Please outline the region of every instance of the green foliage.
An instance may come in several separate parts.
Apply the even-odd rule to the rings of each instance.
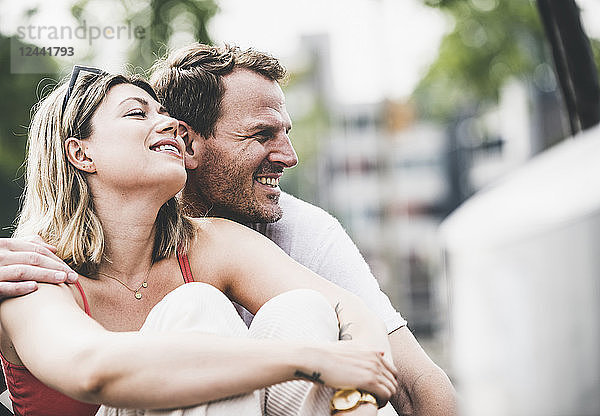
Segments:
[[[310,202],[315,202],[319,199],[317,194],[319,178],[318,160],[317,156],[320,150],[320,139],[327,135],[330,125],[330,115],[321,90],[315,89],[317,69],[316,57],[312,59],[306,67],[289,73],[282,86],[286,97],[290,97],[300,92],[305,94],[310,91],[303,99],[297,100],[304,103],[295,110],[290,109],[293,122],[293,127],[290,133],[291,140],[298,157],[300,167],[287,170],[282,179],[282,188],[291,193],[297,195]]]
[[[474,103],[486,105],[497,101],[500,88],[509,77],[529,79],[538,65],[549,60],[543,30],[535,3],[523,0],[425,0],[426,4],[439,8],[446,13],[453,23],[453,28],[442,41],[437,59],[431,66],[415,91],[414,96],[420,112],[434,118],[445,120],[464,108],[474,107]]]
[[[594,55],[594,59],[596,67],[599,71],[600,74],[600,40],[596,39],[590,38],[590,41],[592,49]]]
[[[9,236],[11,232],[11,227],[18,209],[18,200],[23,188],[23,169],[20,168],[24,159],[27,134],[27,127],[30,122],[30,110],[40,97],[41,86],[50,84],[42,80],[40,74],[11,74],[10,69],[10,44],[19,40],[9,38],[0,34],[0,94],[3,98],[0,102],[0,196],[0,237]],[[190,30],[195,40],[207,43],[211,42],[207,30],[207,22],[217,12],[218,8],[214,0],[111,0],[102,7],[111,7],[122,6],[126,12],[123,17],[123,21],[147,28],[147,37],[141,40],[132,48],[129,58],[131,65],[145,70],[149,68],[158,54],[163,53],[172,36],[179,28],[176,23],[183,17],[189,24],[182,30]],[[71,8],[72,15],[80,21],[86,19],[86,11],[92,0],[77,0]],[[58,65],[50,58],[46,58],[43,66],[58,74]],[[36,14],[37,9],[33,8],[26,11],[24,16],[26,20]]]
[[[136,68],[149,69],[156,58],[164,54],[171,38],[178,30],[189,31],[196,42],[212,43],[207,30],[208,21],[217,13],[218,7],[214,0],[111,0],[115,5],[119,5],[125,10],[124,23],[143,26],[146,30],[144,39],[139,40],[130,51],[127,61]],[[74,17],[80,21],[84,19],[86,7],[93,0],[79,0],[72,6],[71,11]],[[183,29],[179,28],[178,22],[182,25]],[[106,2],[109,8],[111,2]]]
[[[207,23],[219,9],[213,0],[181,0],[177,1],[167,0],[150,0],[146,6],[138,12],[130,15],[127,20],[139,22],[146,21],[150,29],[149,38],[138,48],[134,48],[129,56],[130,64],[139,65],[143,68],[149,68],[158,56],[162,55],[176,29],[172,23],[178,18],[184,17],[189,28],[192,28],[194,40],[204,43],[212,43],[207,30]]]
[[[24,171],[20,168],[24,159],[27,135],[27,127],[30,122],[30,109],[37,102],[40,88],[44,81],[40,82],[40,74],[12,74],[10,69],[11,55],[11,42],[14,42],[13,47],[28,46],[13,38],[6,37],[0,34],[0,94],[3,98],[0,102],[0,193],[1,197],[0,208],[0,237],[10,236],[11,231],[10,226],[13,222],[18,208],[18,199],[22,191],[22,175]],[[52,68],[56,71],[57,67],[51,59],[43,57],[45,66]]]

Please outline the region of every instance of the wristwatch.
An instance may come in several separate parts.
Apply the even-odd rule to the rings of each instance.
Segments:
[[[376,398],[371,394],[367,392],[362,392],[356,389],[343,389],[335,392],[331,400],[330,406],[332,415],[341,412],[352,410],[364,403],[370,403],[378,406]]]

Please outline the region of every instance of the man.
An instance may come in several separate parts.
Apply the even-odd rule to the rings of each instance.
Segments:
[[[195,44],[176,51],[154,65],[151,80],[161,100],[172,116],[180,120],[180,134],[186,143],[186,165],[189,177],[182,196],[188,213],[193,216],[220,216],[250,225],[270,238],[294,259],[322,276],[360,296],[384,321],[388,328],[395,363],[399,370],[401,390],[391,402],[400,414],[433,415],[451,415],[456,413],[454,391],[446,376],[425,354],[406,326],[406,322],[392,307],[387,297],[383,294],[358,250],[338,222],[322,210],[280,191],[278,184],[284,170],[299,163],[289,137],[291,122],[285,106],[285,99],[278,82],[285,76],[285,70],[274,57],[252,50],[243,50],[233,47],[213,47]],[[245,313],[245,319],[249,322],[249,314]]]
[[[172,116],[180,120],[180,134],[186,142],[186,166],[189,178],[182,196],[188,213],[193,216],[219,216],[243,223],[266,235],[297,261],[335,283],[357,294],[380,316],[387,326],[395,364],[399,371],[400,390],[391,402],[400,415],[456,415],[454,391],[446,375],[427,356],[406,326],[406,322],[392,307],[387,297],[381,291],[360,253],[337,221],[324,211],[280,191],[278,184],[284,169],[295,166],[298,161],[288,135],[291,128],[291,121],[285,107],[285,101],[279,82],[286,72],[276,59],[260,52],[229,47],[219,48],[196,44],[174,52],[155,64],[151,79],[161,100]],[[36,240],[19,244],[30,244],[12,252],[9,246],[16,241],[4,241],[0,246],[0,279],[6,266],[18,267],[21,277],[34,280],[61,269],[48,248]],[[3,259],[3,253],[9,252],[13,261],[20,260],[19,265]],[[64,280],[73,275],[58,272],[58,278]],[[247,322],[252,318],[248,312],[242,311]]]

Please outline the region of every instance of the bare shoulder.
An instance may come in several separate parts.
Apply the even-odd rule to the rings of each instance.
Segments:
[[[20,325],[27,320],[27,317],[31,315],[33,311],[47,311],[52,308],[56,308],[66,305],[69,307],[78,307],[70,289],[66,284],[56,284],[38,283],[38,287],[35,291],[23,296],[7,299],[0,303],[0,320],[2,324],[2,330],[10,332],[16,326]]]
[[[201,218],[191,218],[192,223],[194,224],[197,230],[208,230],[212,228],[221,229],[227,229],[236,230],[234,229],[243,230],[250,230],[245,226],[232,220],[216,217],[203,217]]]
[[[251,239],[261,239],[262,235],[259,233],[243,225],[228,219],[213,217],[193,218],[192,220],[196,230],[196,237],[194,242],[197,244],[202,244],[204,239],[214,243],[231,244],[237,241]]]
[[[246,264],[251,259],[280,250],[277,246],[261,234],[241,224],[227,219],[207,217],[193,220],[196,230],[195,238],[189,250],[190,263],[194,274],[201,273],[208,278],[218,275],[223,276],[230,275],[239,269],[240,265]]]
[[[3,316],[5,311],[27,307],[33,304],[45,303],[51,301],[53,302],[58,300],[68,302],[76,303],[71,290],[66,284],[60,284],[38,283],[38,289],[26,295],[7,299],[0,303],[0,317]]]
[[[245,259],[256,247],[262,245],[256,243],[256,238],[263,236],[241,224],[230,220],[219,218],[204,217],[191,220],[195,227],[195,237],[188,250],[188,256],[192,272],[196,280],[208,283],[226,292],[229,286],[229,278],[235,274],[239,265],[245,263]]]
[[[36,290],[26,295],[11,298],[3,301],[0,305],[0,309],[4,309],[15,304],[27,303],[44,299],[62,298],[74,300],[71,290],[68,285],[63,283],[59,284],[41,283],[37,283],[37,290]]]

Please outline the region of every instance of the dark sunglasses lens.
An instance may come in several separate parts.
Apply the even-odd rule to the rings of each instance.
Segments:
[[[107,73],[97,68],[74,65],[69,83],[68,88],[63,101],[62,110],[64,112],[73,90],[80,73],[87,74],[85,73],[91,74],[102,75]]]

